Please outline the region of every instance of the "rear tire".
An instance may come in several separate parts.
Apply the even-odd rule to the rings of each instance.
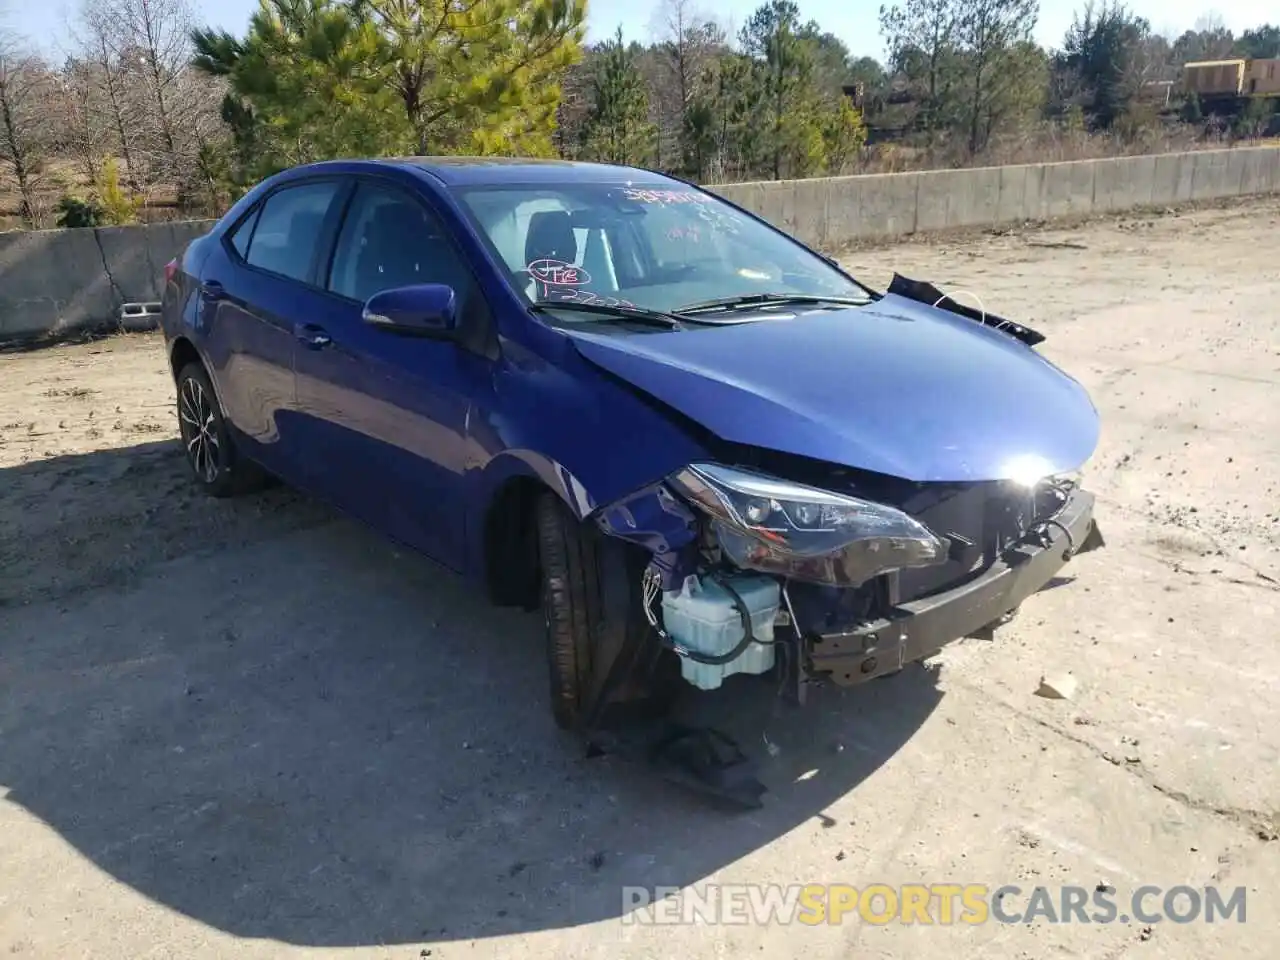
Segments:
[[[191,362],[182,368],[176,380],[179,427],[187,463],[198,486],[209,495],[221,498],[243,494],[259,488],[265,483],[266,475],[257,465],[239,455],[223,417],[214,389],[206,371],[199,362]]]

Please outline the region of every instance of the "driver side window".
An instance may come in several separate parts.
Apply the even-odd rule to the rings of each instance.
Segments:
[[[398,190],[362,182],[357,187],[337,239],[328,284],[330,291],[362,303],[378,292],[397,287],[433,283],[446,284],[455,290],[460,313],[465,309],[473,283],[472,276],[439,220],[420,203]]]

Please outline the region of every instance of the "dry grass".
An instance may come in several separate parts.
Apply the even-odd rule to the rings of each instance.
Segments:
[[[68,194],[87,198],[93,191],[93,186],[83,168],[73,161],[60,158],[47,162],[37,175],[36,205],[40,228],[56,227],[57,206],[61,197]],[[181,218],[182,214],[177,207],[177,188],[167,184],[144,185],[144,205],[139,218],[147,222]],[[8,169],[0,166],[0,231],[21,229],[23,225],[20,219],[20,196],[17,184]],[[125,165],[120,161],[121,178],[128,177]]]

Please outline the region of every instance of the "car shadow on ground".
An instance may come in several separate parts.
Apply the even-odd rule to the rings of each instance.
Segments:
[[[124,580],[0,609],[0,787],[98,867],[145,896],[225,932],[298,944],[336,946],[452,941],[572,926],[624,915],[624,886],[692,885],[801,825],[831,826],[827,807],[856,788],[910,738],[943,696],[922,666],[853,691],[819,690],[802,711],[779,706],[770,682],[736,677],[705,704],[754,756],[771,791],[758,812],[728,814],[630,764],[610,757],[588,758],[578,741],[555,730],[549,718],[540,617],[489,607],[478,590],[368,531],[288,492],[269,494],[200,506],[213,529],[257,529],[258,537],[202,540],[198,523],[178,527],[182,542]],[[152,466],[133,473],[118,467],[127,450],[0,470],[0,489],[29,488],[42,469],[116,475],[133,485],[172,470],[177,453],[149,446],[137,454]],[[45,509],[58,511],[60,483],[45,483]]]

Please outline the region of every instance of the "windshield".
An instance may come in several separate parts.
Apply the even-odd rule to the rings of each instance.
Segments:
[[[532,186],[484,186],[457,189],[457,193],[518,288],[531,303],[571,302],[677,312],[683,307],[717,299],[768,295],[866,300],[867,291],[843,275],[827,261],[703,191],[682,185],[671,189],[636,188],[618,184],[568,183]],[[576,312],[572,322],[597,322],[607,315]]]

